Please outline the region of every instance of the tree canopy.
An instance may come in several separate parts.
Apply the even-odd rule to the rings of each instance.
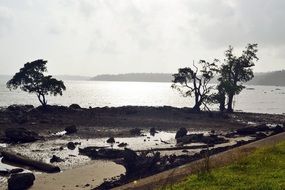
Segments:
[[[7,82],[7,88],[11,89],[15,89],[19,88],[24,91],[30,93],[34,93],[36,94],[38,99],[43,106],[47,105],[46,95],[62,95],[64,90],[66,90],[66,88],[63,82],[63,81],[55,79],[50,75],[46,76],[42,73],[47,72],[47,70],[46,65],[47,61],[41,59],[37,60],[34,60],[36,61],[26,63],[23,68],[19,69],[21,70],[15,74],[12,79]]]
[[[196,111],[200,111],[200,107],[203,103],[206,107],[207,98],[208,100],[210,91],[214,87],[209,85],[210,80],[214,77],[214,72],[216,68],[216,62],[219,60],[214,60],[213,64],[205,61],[206,60],[200,60],[198,63],[198,68],[193,62],[193,67],[180,68],[177,73],[173,75],[174,79],[173,81],[172,88],[176,89],[184,96],[193,96],[194,94],[195,101],[195,105],[193,106],[193,110]]]
[[[257,48],[257,44],[248,44],[245,49],[239,57],[233,54],[233,47],[229,45],[229,49],[225,51],[225,58],[223,63],[219,70],[220,75],[218,79],[219,83],[218,85],[218,89],[220,97],[218,98],[224,98],[220,96],[227,96],[227,112],[233,112],[233,97],[241,92],[245,88],[244,83],[252,79],[254,76],[252,68],[255,64],[258,59],[256,54],[258,50]],[[223,105],[220,105],[220,109],[221,107]]]

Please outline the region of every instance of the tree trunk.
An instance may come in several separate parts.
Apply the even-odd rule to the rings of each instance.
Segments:
[[[47,103],[44,95],[40,94],[37,94],[38,99],[43,107],[46,107]]]
[[[202,100],[200,99],[199,101],[199,96],[195,97],[195,104],[193,108],[192,107],[193,111],[198,112],[202,111],[201,110],[200,107],[202,104]]]
[[[220,102],[219,108],[221,112],[224,112],[225,108],[225,102],[226,98],[224,93],[223,93],[219,95],[221,96],[220,97],[219,104]]]
[[[227,112],[232,113],[233,111],[233,100],[234,94],[229,94],[228,97],[228,105]]]

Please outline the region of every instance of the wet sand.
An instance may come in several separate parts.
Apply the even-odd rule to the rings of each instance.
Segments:
[[[61,190],[59,189],[66,190],[70,190],[87,189],[91,189],[99,185],[103,182],[105,178],[114,177],[119,175],[125,172],[125,168],[122,166],[109,161],[98,161],[98,160],[88,165],[79,167],[69,170],[64,171],[60,173],[52,174],[37,174],[34,184],[30,189],[33,190]]]

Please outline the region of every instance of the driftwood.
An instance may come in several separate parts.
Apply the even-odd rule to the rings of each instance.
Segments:
[[[4,162],[13,163],[17,165],[20,165],[27,166],[34,169],[45,172],[49,173],[53,173],[60,172],[60,168],[56,166],[54,166],[50,164],[44,163],[39,161],[33,160],[29,158],[15,153],[6,151],[3,151],[1,152],[3,157],[2,161]]]
[[[167,151],[178,150],[193,149],[202,149],[207,148],[207,145],[198,145],[194,146],[184,146],[178,147],[162,148],[154,148],[147,150],[137,150],[134,152],[138,152],[153,151]]]

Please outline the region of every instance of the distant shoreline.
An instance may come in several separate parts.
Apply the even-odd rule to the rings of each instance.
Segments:
[[[117,81],[122,82],[160,82],[167,83],[167,82],[171,83],[173,79],[172,73],[128,73],[124,74],[106,74],[98,75],[94,77],[74,75],[54,75],[54,77],[64,81],[72,80],[75,81],[100,81],[113,82]],[[249,85],[272,86],[285,86],[285,70],[279,70],[281,71],[276,71],[260,73],[254,73],[255,77],[250,81],[245,84]],[[0,80],[8,80],[12,77],[9,75],[0,75]],[[216,83],[218,79],[214,78],[211,83]]]

